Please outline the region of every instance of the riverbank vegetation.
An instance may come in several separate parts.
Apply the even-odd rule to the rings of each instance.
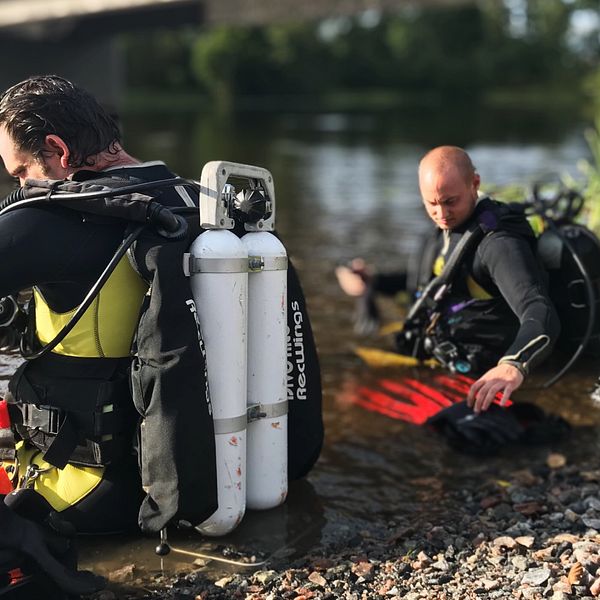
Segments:
[[[131,97],[160,98],[161,94],[178,95],[196,103],[199,96],[225,112],[236,108],[314,110],[321,108],[344,110],[386,108],[426,103],[439,107],[452,103],[558,107],[573,106],[591,100],[597,92],[600,17],[596,0],[485,0],[456,7],[420,7],[417,2],[398,13],[386,14],[371,10],[354,17],[337,17],[318,22],[296,22],[258,27],[217,27],[204,30],[191,27],[183,30],[159,32],[152,36],[130,34],[123,38]]]
[[[420,6],[418,2],[397,13],[365,12],[353,17],[336,17],[317,22],[293,22],[266,26],[193,28],[160,32],[150,37],[128,34],[122,41],[127,62],[129,107],[139,111],[146,108],[230,113],[235,111],[288,112],[332,112],[425,111],[433,129],[442,126],[446,120],[460,121],[465,132],[485,127],[504,110],[522,113],[519,123],[522,131],[537,127],[556,132],[559,122],[583,121],[589,124],[587,136],[591,160],[581,160],[580,179],[566,182],[582,191],[586,199],[585,221],[600,233],[600,9],[596,0],[481,0],[457,6]],[[521,186],[500,190],[505,199],[523,199],[530,193]]]

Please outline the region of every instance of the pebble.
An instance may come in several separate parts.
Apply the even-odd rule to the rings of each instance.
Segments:
[[[308,577],[309,581],[318,585],[322,587],[326,587],[327,581],[322,575],[315,571],[311,573],[310,573]]]
[[[551,571],[546,568],[539,568],[537,569],[533,569],[526,572],[521,581],[522,584],[527,584],[533,586],[539,586],[545,583],[549,579],[551,575]]]
[[[513,549],[518,545],[514,538],[507,536],[502,536],[493,540],[494,546],[500,547],[508,549]]]
[[[523,556],[516,556],[512,558],[511,557],[511,562],[515,568],[519,571],[524,571],[528,568],[529,562],[527,558]]]
[[[118,597],[127,600],[141,599],[141,587],[152,592],[142,598],[150,600],[176,600],[188,598],[198,600],[374,600],[381,598],[392,600],[563,600],[600,598],[600,472],[590,458],[590,464],[571,464],[561,455],[530,459],[530,468],[515,472],[503,472],[494,461],[478,463],[477,477],[465,487],[443,490],[443,510],[436,500],[436,513],[428,512],[426,503],[413,514],[395,513],[393,523],[382,518],[380,527],[353,526],[344,523],[303,557],[278,559],[259,572],[196,571],[193,576],[165,577],[139,583],[140,593]],[[134,565],[127,565],[120,572],[130,587],[134,576]],[[91,600],[115,600],[115,596],[97,595]]]

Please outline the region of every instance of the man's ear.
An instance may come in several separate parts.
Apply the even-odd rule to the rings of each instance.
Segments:
[[[473,187],[475,192],[477,192],[479,190],[480,184],[480,175],[477,173],[476,172],[473,176]]]
[[[54,134],[50,134],[45,137],[45,151],[58,156],[62,168],[67,169],[69,165],[70,152],[69,148],[62,138]]]

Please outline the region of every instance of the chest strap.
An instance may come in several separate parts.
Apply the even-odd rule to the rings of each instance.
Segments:
[[[454,280],[467,255],[477,247],[490,228],[479,219],[467,229],[445,263],[441,273],[430,281],[409,311],[405,322],[405,326],[417,319],[424,310],[435,311],[443,298],[447,295]]]

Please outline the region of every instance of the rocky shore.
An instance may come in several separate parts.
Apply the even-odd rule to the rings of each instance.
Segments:
[[[211,576],[199,571],[169,579],[160,576],[143,582],[122,576],[120,583],[113,580],[107,590],[95,596],[94,600],[134,599],[163,600],[187,599],[200,600],[234,599],[244,600],[325,599],[363,600],[381,598],[413,600],[422,599],[434,600],[484,598],[545,599],[593,598],[600,596],[600,469],[597,462],[569,466],[563,454],[549,454],[543,463],[502,474],[505,480],[492,473],[473,489],[459,489],[446,494],[443,500],[444,509],[428,520],[412,514],[387,523],[384,530],[341,533],[333,541],[316,546],[310,554],[294,560],[274,561],[265,569],[243,573],[217,573]]]

